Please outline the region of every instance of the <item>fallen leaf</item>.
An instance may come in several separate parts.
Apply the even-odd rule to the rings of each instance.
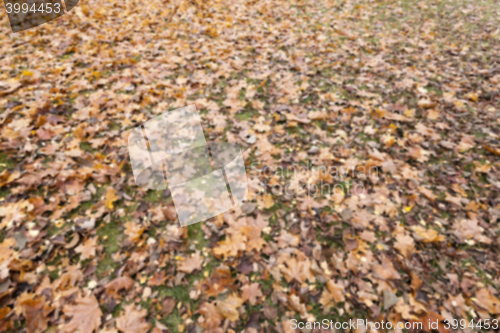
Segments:
[[[95,257],[96,253],[97,241],[97,237],[93,237],[95,238],[89,238],[82,244],[75,248],[75,252],[79,253],[81,254],[80,259],[83,260]]]
[[[217,310],[219,314],[228,319],[231,321],[235,321],[239,319],[239,314],[237,310],[243,303],[242,299],[235,295],[231,295],[224,300],[222,301],[218,301],[216,307]]]
[[[109,186],[106,190],[105,203],[106,207],[111,210],[115,208],[114,207],[113,203],[119,199],[120,198],[116,195],[116,191],[114,188],[110,187]]]
[[[28,333],[39,333],[43,332],[47,329],[48,325],[48,317],[49,313],[53,310],[43,296],[38,296],[24,292],[17,300],[15,308],[17,312],[22,313],[27,323],[27,329]]]
[[[191,273],[195,270],[200,270],[204,260],[203,256],[201,256],[199,251],[197,251],[190,257],[186,258],[178,264],[178,270],[187,273]]]
[[[65,325],[64,330],[66,332],[73,332],[77,330],[81,333],[91,333],[99,328],[101,321],[102,313],[100,309],[99,304],[93,295],[89,297],[79,298],[75,300],[76,305],[65,305],[63,308],[65,315],[71,317],[70,322]]]
[[[257,301],[257,299],[263,296],[263,295],[260,289],[260,285],[257,283],[252,283],[245,285],[241,288],[242,292],[242,296],[243,302],[249,301],[250,305],[255,305]]]
[[[147,310],[143,309],[138,311],[133,303],[132,304],[124,306],[124,313],[116,319],[116,326],[120,332],[127,333],[143,333],[149,330],[151,327],[150,323],[145,321],[147,314]]]

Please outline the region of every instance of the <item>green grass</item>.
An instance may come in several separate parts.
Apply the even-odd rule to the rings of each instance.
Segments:
[[[1,152],[0,155],[0,172],[2,172],[7,169],[12,169],[15,167],[16,163],[7,153],[3,152]]]

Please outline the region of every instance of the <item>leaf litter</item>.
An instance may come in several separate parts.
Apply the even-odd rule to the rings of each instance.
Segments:
[[[290,331],[289,320],[354,319],[418,322],[449,319],[500,319],[499,297],[500,141],[499,134],[500,94],[498,6],[492,1],[307,1],[157,1],[97,2],[90,0],[51,23],[17,34],[9,34],[6,15],[2,17],[0,96],[0,242],[0,330],[8,332],[161,332]],[[126,146],[129,130],[160,113],[194,103],[199,109],[207,138],[242,144],[250,183],[248,202],[223,215],[183,229],[179,226],[169,191],[145,191],[135,186]],[[331,192],[316,191],[329,184]]]

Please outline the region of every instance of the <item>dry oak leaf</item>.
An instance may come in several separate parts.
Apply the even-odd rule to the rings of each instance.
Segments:
[[[417,189],[419,189],[419,192],[429,200],[434,202],[436,197],[432,191],[422,186],[421,186]]]
[[[327,290],[323,290],[320,300],[320,304],[322,305],[325,312],[328,312],[332,306],[333,307],[335,304],[335,302],[333,297],[329,291]]]
[[[64,332],[73,332],[77,330],[81,333],[91,333],[99,328],[101,321],[102,313],[100,309],[99,304],[94,296],[75,299],[76,305],[65,305],[63,308],[65,315],[72,317],[71,321],[64,327]]]
[[[252,283],[247,285],[246,285],[241,288],[242,292],[242,297],[244,302],[248,300],[251,305],[255,305],[258,298],[262,297],[263,295],[259,287],[261,286],[257,283]]]
[[[178,266],[178,270],[187,273],[191,273],[195,270],[200,270],[202,266],[202,264],[204,260],[203,256],[200,255],[200,251],[196,251],[190,258],[184,258],[184,259]]]
[[[320,111],[316,111],[310,112],[308,114],[308,118],[314,120],[323,120],[327,118],[328,117],[328,113],[324,110]]]
[[[111,209],[115,208],[114,207],[113,203],[119,199],[120,198],[116,195],[116,191],[114,188],[110,187],[109,186],[106,190],[105,203],[106,207],[111,210]]]
[[[300,241],[300,237],[296,235],[291,234],[286,231],[282,229],[281,231],[281,235],[275,239],[278,241],[278,245],[280,248],[291,247],[295,247],[299,245]]]
[[[475,297],[471,299],[477,309],[482,309],[486,310],[490,314],[500,314],[500,300],[493,295],[488,289],[482,288],[476,292]]]
[[[458,152],[465,152],[469,150],[473,147],[475,146],[474,137],[475,136],[465,135],[463,136],[462,136],[461,140],[457,146],[455,147],[455,151]]]
[[[373,266],[373,272],[380,278],[385,280],[396,279],[400,279],[401,277],[397,271],[395,269],[391,261],[386,257],[385,256],[382,260],[382,264],[381,265],[377,265],[377,264]]]
[[[434,107],[438,104],[426,98],[422,98],[424,99],[420,99],[417,104],[418,104],[418,106],[425,109],[429,109]]]
[[[80,259],[83,260],[91,258],[95,256],[96,254],[97,239],[95,236],[94,238],[90,238],[85,241],[84,243],[79,245],[75,250],[77,253],[81,253],[81,255]]]
[[[299,313],[302,318],[307,318],[308,316],[307,309],[306,305],[300,302],[300,297],[296,295],[290,295],[288,298],[289,304],[292,309],[298,313]]]
[[[124,307],[125,311],[121,316],[116,319],[116,326],[118,330],[124,333],[143,333],[149,330],[152,325],[144,320],[147,315],[147,310],[143,309],[139,311],[136,310],[134,304],[129,305]]]
[[[407,258],[413,253],[415,249],[414,242],[413,238],[411,236],[407,235],[401,233],[401,234],[396,235],[396,242],[393,247],[400,251],[403,256]]]
[[[416,235],[416,240],[418,241],[422,241],[426,243],[437,242],[441,242],[445,240],[445,236],[441,235],[439,235],[439,232],[433,229],[427,229],[423,227],[419,226],[411,226],[412,229]]]
[[[231,321],[235,321],[239,319],[239,314],[237,310],[243,303],[242,299],[235,295],[232,295],[222,301],[218,301],[216,307],[217,310],[219,314],[228,319]]]
[[[119,297],[118,293],[123,290],[129,290],[133,287],[134,283],[134,282],[131,278],[126,276],[121,276],[123,277],[118,277],[113,280],[106,285],[105,289],[107,294],[113,297],[117,298]]]
[[[26,320],[27,330],[28,333],[39,333],[43,332],[47,329],[48,315],[53,310],[48,304],[43,296],[41,297],[34,294],[29,294],[25,291],[17,300],[15,307],[15,312],[18,314],[22,313]]]
[[[327,282],[327,288],[330,293],[334,299],[337,303],[346,301],[345,300],[344,294],[345,290],[345,286],[340,283],[336,283],[332,280]]]

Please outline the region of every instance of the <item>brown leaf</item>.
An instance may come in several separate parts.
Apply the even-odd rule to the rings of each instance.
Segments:
[[[113,297],[118,298],[120,297],[118,293],[123,290],[129,290],[133,287],[134,283],[132,279],[127,276],[121,276],[123,277],[118,277],[113,280],[106,285],[105,289],[107,294]]]
[[[92,294],[90,297],[80,298],[76,299],[76,305],[65,305],[63,309],[66,316],[72,316],[71,320],[64,328],[64,332],[73,332],[77,330],[81,333],[92,333],[93,331],[98,329],[101,323],[101,319],[102,313],[100,309],[99,304],[96,299]]]
[[[425,196],[425,197],[431,201],[435,201],[436,196],[434,195],[432,191],[422,186],[420,186],[419,189],[420,193]]]
[[[500,300],[493,295],[488,289],[482,288],[476,292],[475,296],[472,300],[476,308],[482,309],[486,310],[489,314],[500,314]]]
[[[221,315],[218,311],[215,305],[211,303],[206,302],[201,305],[199,310],[200,314],[204,317],[205,320],[201,324],[204,329],[208,331],[210,331],[214,330],[220,326],[223,319]]]
[[[129,240],[133,242],[138,242],[145,229],[141,226],[132,221],[131,221],[124,224],[125,228],[126,228],[125,233],[128,237]]]
[[[413,226],[412,229],[416,235],[416,236],[415,240],[420,241],[422,241],[426,243],[437,242],[441,242],[445,240],[445,236],[439,234],[439,232],[433,229],[427,229],[423,227],[419,226]]]
[[[258,283],[250,283],[252,284],[245,285],[241,288],[243,301],[245,302],[248,300],[251,305],[255,305],[257,300],[257,298],[259,298],[263,296]]]
[[[53,310],[43,296],[41,297],[34,294],[29,294],[25,291],[17,300],[15,309],[17,313],[22,313],[26,320],[27,328],[27,333],[39,333],[44,332],[47,328],[48,319],[47,317],[52,310]]]
[[[175,300],[173,298],[167,297],[162,303],[162,307],[161,312],[162,316],[166,317],[167,316],[172,312],[176,304]]]
[[[237,310],[243,303],[242,299],[235,295],[231,295],[223,301],[218,301],[216,307],[219,314],[220,314],[231,321],[235,321],[239,319],[239,314]]]
[[[123,314],[116,319],[116,326],[118,330],[124,333],[143,333],[150,329],[151,325],[144,320],[147,315],[147,310],[143,309],[139,311],[136,310],[134,304],[131,304],[124,307],[125,310]]]
[[[374,265],[373,270],[379,277],[386,280],[395,279],[400,279],[400,275],[399,274],[394,268],[393,264],[392,263],[387,257],[383,257],[381,265]]]
[[[88,238],[84,243],[79,245],[74,251],[81,254],[80,260],[83,260],[95,257],[96,253],[97,236],[93,238]]]
[[[169,278],[165,275],[165,271],[163,270],[159,271],[155,271],[152,278],[148,281],[148,285],[151,286],[157,286],[164,285],[166,280]]]
[[[191,273],[195,270],[200,270],[202,264],[204,260],[203,256],[201,256],[199,251],[196,251],[191,257],[187,258],[184,259],[178,266],[178,270],[187,273]]]
[[[413,238],[411,236],[403,234],[399,234],[397,235],[396,236],[396,243],[394,244],[394,248],[395,248],[401,252],[401,254],[407,258],[413,253],[415,249],[414,242]]]
[[[345,292],[345,286],[340,283],[336,283],[332,280],[327,282],[327,288],[330,293],[334,299],[337,303],[346,301],[345,300],[344,294]]]

